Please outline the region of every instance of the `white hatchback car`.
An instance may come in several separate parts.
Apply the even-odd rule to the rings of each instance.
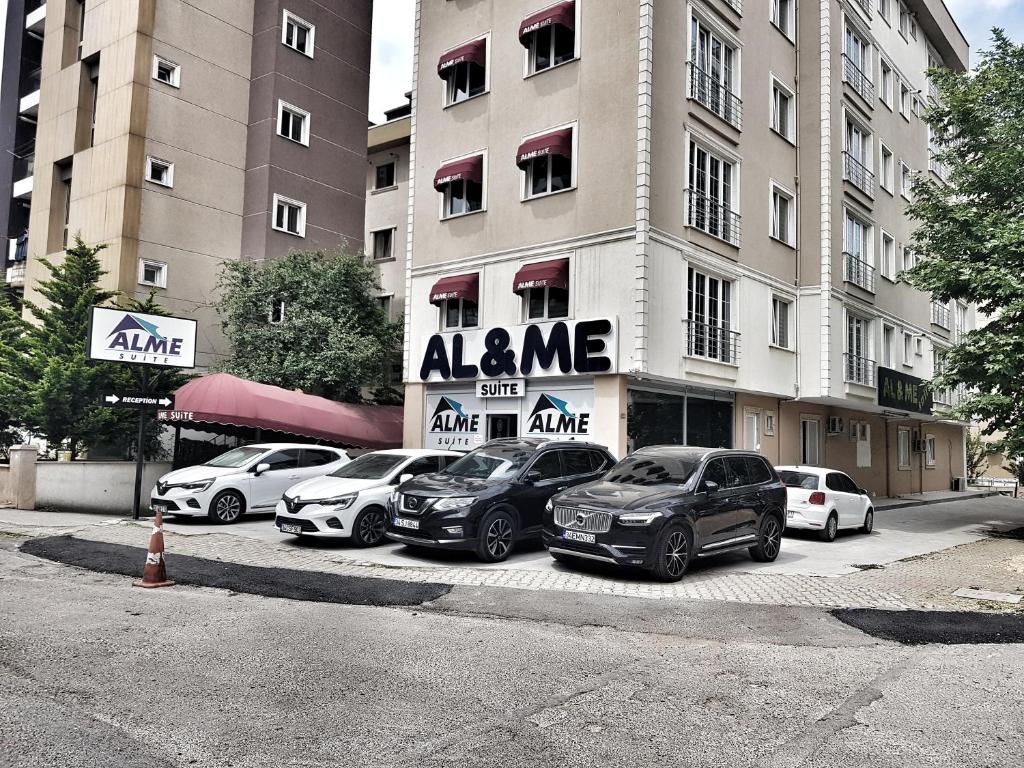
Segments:
[[[830,542],[835,540],[838,529],[859,529],[865,533],[871,533],[873,526],[873,503],[866,490],[858,487],[848,475],[831,469],[808,466],[780,466],[775,468],[787,489],[787,516],[786,527],[818,530],[820,539]]]
[[[282,533],[323,538],[349,538],[358,546],[374,546],[383,539],[387,520],[387,502],[396,485],[415,476],[439,471],[462,454],[450,451],[414,449],[378,451],[362,455],[326,476],[300,483],[288,489],[277,506],[276,525]]]
[[[322,446],[280,443],[265,443],[234,448],[204,464],[173,471],[159,478],[151,494],[151,508],[175,515],[194,516],[208,516],[216,523],[231,523],[247,512],[272,512],[286,489],[301,481],[321,476],[337,469],[351,461],[344,450]]]

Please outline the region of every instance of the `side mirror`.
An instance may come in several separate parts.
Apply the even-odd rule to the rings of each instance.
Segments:
[[[864,488],[860,488],[859,490],[862,495],[870,497],[871,496],[870,492],[866,489]]]
[[[414,478],[414,475],[410,473],[404,473],[399,477],[398,484],[400,485]]]
[[[256,466],[254,473],[257,477],[270,470],[272,466],[268,463],[261,463]]]
[[[531,470],[525,474],[523,479],[524,483],[528,485],[532,485],[541,480],[543,476],[541,472],[536,470]]]
[[[713,481],[709,480],[705,480],[703,483],[703,492],[710,494],[716,493],[719,489],[719,484]]]

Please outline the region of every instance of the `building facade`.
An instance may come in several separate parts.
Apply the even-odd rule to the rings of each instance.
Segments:
[[[948,487],[963,474],[963,425],[948,422],[924,385],[948,345],[974,321],[970,308],[942,306],[898,279],[913,257],[905,208],[913,173],[942,173],[929,161],[927,128],[920,116],[929,97],[928,64],[965,69],[968,46],[940,0],[831,0],[745,4],[732,0],[598,2],[594,0],[480,0],[472,3],[418,3],[412,125],[406,304],[406,444],[468,449],[492,437],[527,434],[594,439],[620,455],[643,445],[666,443],[757,448],[774,462],[834,465],[880,496]]]
[[[76,234],[90,244],[101,243],[106,286],[140,298],[155,290],[159,302],[175,314],[199,320],[199,367],[211,366],[225,350],[213,304],[221,266],[226,260],[277,258],[291,249],[362,247],[371,0],[356,0],[335,6],[308,0],[252,0],[198,5],[180,0],[50,0],[24,17],[22,26],[41,13],[42,37],[34,160],[30,182],[31,208],[28,219],[26,297],[36,298],[35,282],[43,275],[36,257],[58,258]]]

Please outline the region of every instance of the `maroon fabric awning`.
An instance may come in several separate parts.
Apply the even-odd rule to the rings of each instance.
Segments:
[[[162,411],[158,414],[161,421],[188,425],[211,424],[262,429],[316,439],[349,447],[373,449],[397,448],[402,446],[403,411],[402,407],[346,404],[296,391],[250,381],[223,373],[215,373],[192,380],[175,392],[174,412]]]
[[[556,260],[528,264],[519,269],[515,276],[513,283],[515,293],[521,293],[531,288],[542,288],[549,287],[567,290],[569,286],[569,260],[565,258]]]
[[[519,32],[519,38],[522,44],[528,47],[530,43],[530,35],[539,29],[555,24],[559,25],[571,30],[575,28],[575,0],[565,0],[531,15],[522,21]]]
[[[446,52],[440,57],[437,70],[440,77],[445,78],[449,75],[452,68],[461,63],[467,62],[482,66],[486,66],[486,39],[479,39],[457,47]]]
[[[430,293],[430,303],[439,304],[450,299],[464,299],[474,302],[478,302],[479,284],[479,273],[444,277],[435,283]]]
[[[456,181],[470,181],[482,184],[483,174],[483,155],[478,155],[472,157],[442,165],[435,174],[434,185],[436,190],[441,191],[449,184]]]
[[[537,157],[549,155],[558,155],[569,158],[572,156],[572,129],[562,129],[526,141],[518,148],[516,164],[522,169],[532,160]]]

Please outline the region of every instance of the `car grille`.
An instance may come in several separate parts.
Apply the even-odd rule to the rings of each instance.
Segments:
[[[612,516],[609,512],[593,511],[574,507],[554,506],[554,520],[560,527],[591,533],[606,533],[611,529]]]
[[[163,496],[169,491],[170,485],[158,482],[156,485],[158,495]]]
[[[283,499],[285,506],[289,514],[296,514],[311,502],[305,501],[301,501],[297,499],[284,496]]]
[[[431,499],[423,497],[406,494],[400,494],[399,502],[400,510],[403,514],[414,515],[422,515],[430,504]]]
[[[289,519],[281,516],[277,516],[275,522],[278,527],[283,523],[300,526],[304,532],[316,532],[319,530],[314,522],[310,520],[300,519]]]

